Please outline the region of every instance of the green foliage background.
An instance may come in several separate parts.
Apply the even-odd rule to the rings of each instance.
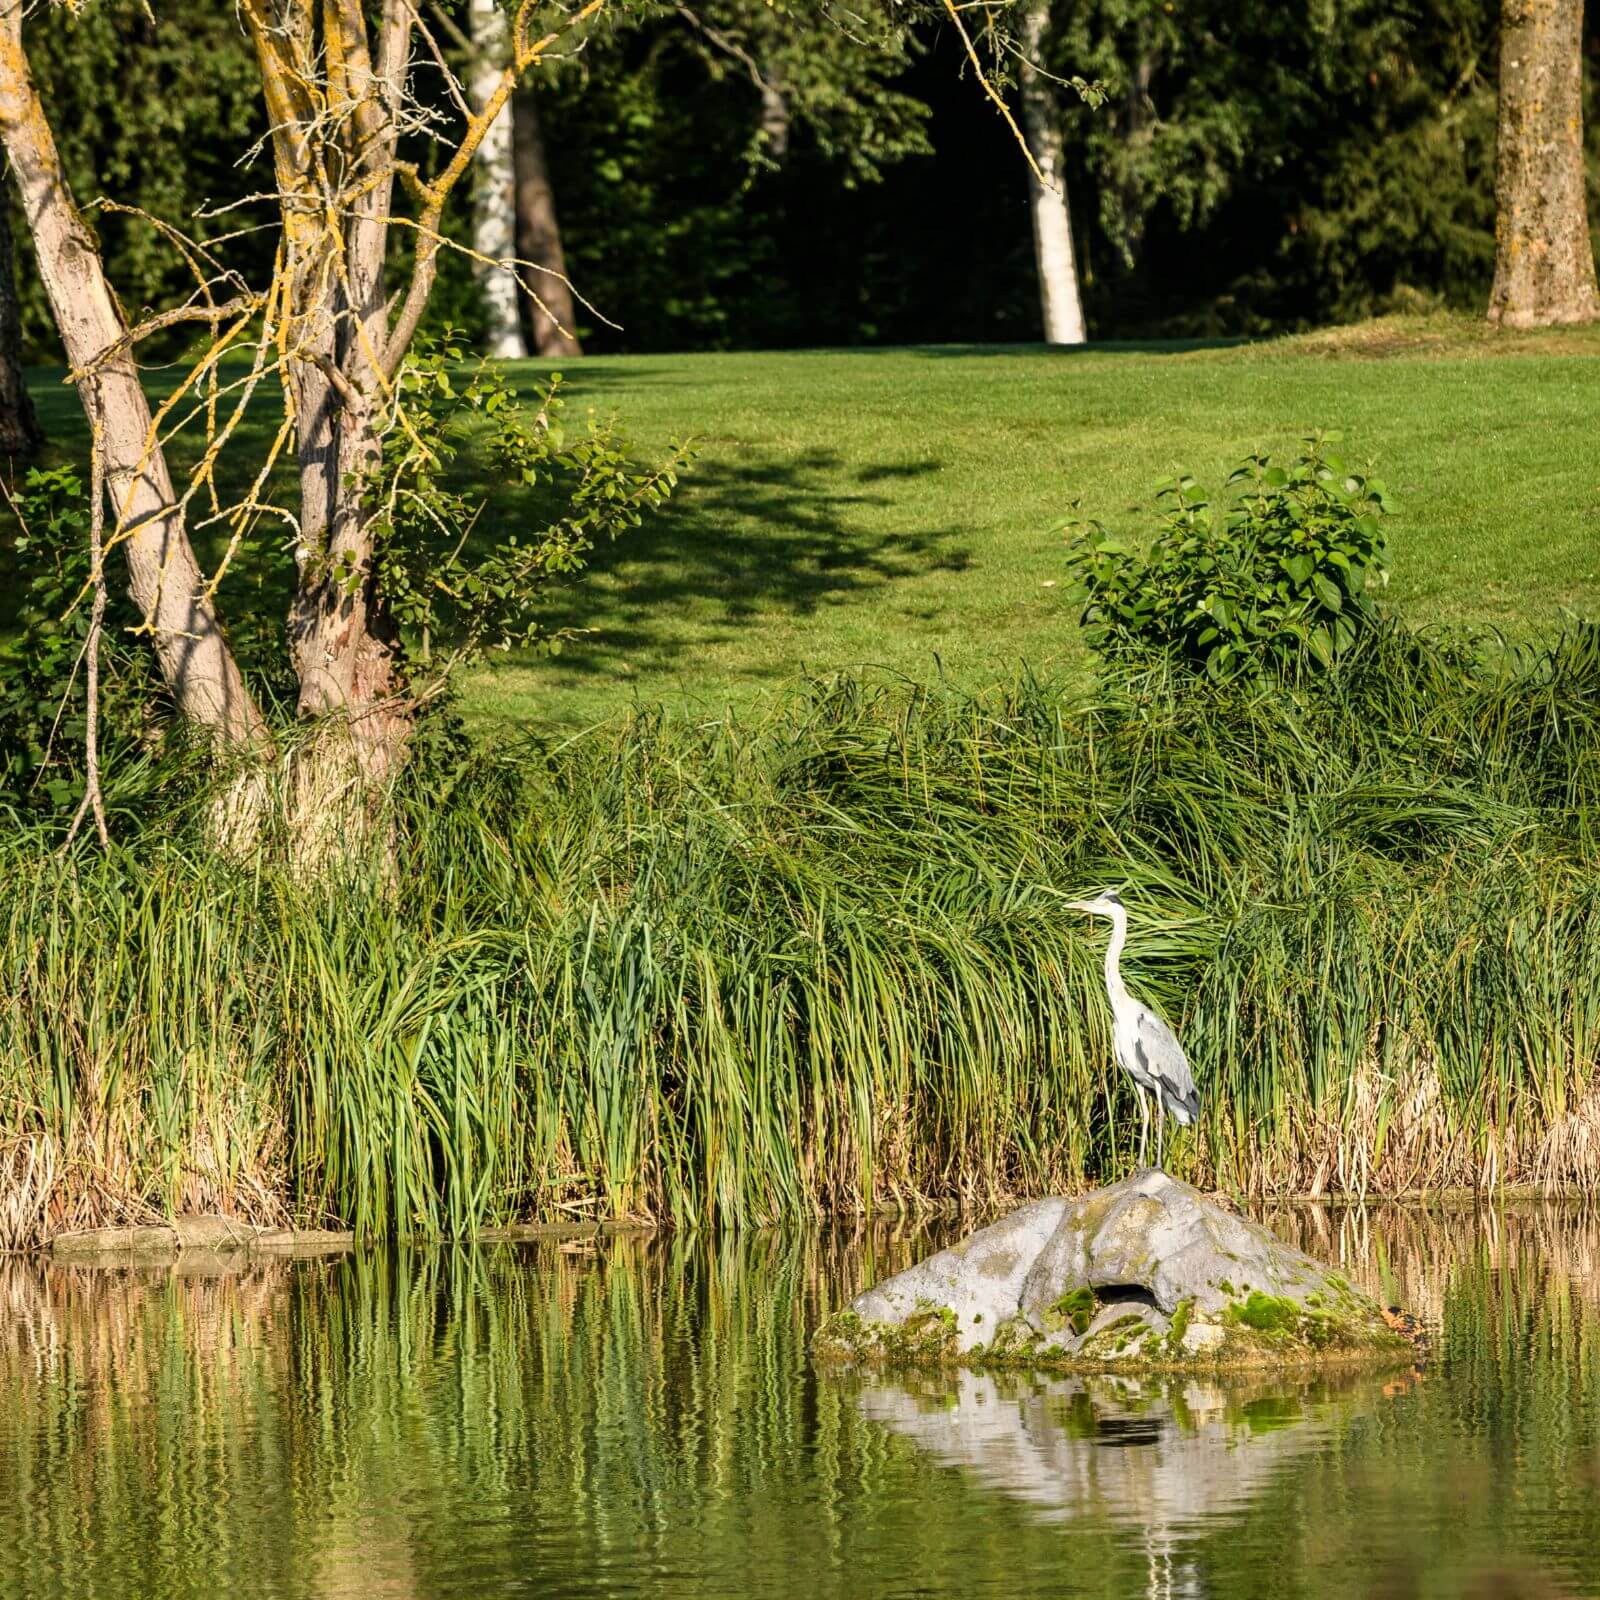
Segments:
[[[696,15],[742,44],[783,87],[793,130],[783,150],[763,130],[761,95],[747,72],[669,7],[641,6],[537,88],[569,258],[578,286],[619,328],[592,317],[583,332],[592,351],[1034,338],[1038,331],[1023,167],[1006,129],[972,80],[952,32],[924,22],[901,40],[831,28],[808,7],[711,0]],[[1068,177],[1095,335],[1230,334],[1309,326],[1389,310],[1478,306],[1490,282],[1496,16],[1493,0],[1090,0],[1057,6],[1049,67],[1103,81],[1110,99],[1094,113],[1067,94]],[[75,19],[62,12],[32,25],[32,49],[79,198],[105,194],[175,220],[264,186],[263,172],[236,159],[263,128],[249,56],[230,9],[194,0],[161,0],[151,21],[136,0],[102,0]],[[133,308],[184,292],[183,268],[148,226],[132,218],[102,217],[115,284]],[[452,261],[436,312],[470,330],[476,315],[469,272]],[[40,361],[57,355],[36,284],[26,284],[29,350]]]

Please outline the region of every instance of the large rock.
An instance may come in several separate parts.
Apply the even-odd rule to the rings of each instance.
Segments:
[[[827,1360],[1053,1366],[1078,1369],[1236,1367],[1408,1359],[1412,1344],[1390,1326],[1381,1307],[1338,1274],[1163,1172],[1148,1169],[1075,1201],[1055,1197],[1036,1202],[861,1294],[819,1330],[814,1349]]]

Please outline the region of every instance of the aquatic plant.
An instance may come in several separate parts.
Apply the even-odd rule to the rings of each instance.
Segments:
[[[397,809],[397,864],[309,885],[262,856],[245,867],[190,848],[187,817],[63,859],[26,828],[0,846],[0,1165],[17,1175],[0,1207],[0,1245],[25,1245],[62,1226],[196,1208],[344,1222],[368,1234],[459,1234],[514,1218],[622,1216],[731,1224],[886,1206],[983,1205],[1090,1182],[1126,1168],[1138,1116],[1111,1068],[1097,939],[1065,901],[1104,884],[1119,887],[1139,930],[1128,979],[1173,1018],[1197,1069],[1203,1121],[1168,1149],[1171,1170],[1211,1187],[1368,1191],[1513,1182],[1592,1184],[1600,1175],[1600,926],[1591,912],[1599,890],[1600,652],[1594,632],[1573,631],[1543,653],[1485,655],[1384,627],[1308,689],[1215,685],[1155,673],[1118,687],[1052,688],[1026,677],[984,696],[828,678],[757,723],[645,716],[573,737],[421,761]]]

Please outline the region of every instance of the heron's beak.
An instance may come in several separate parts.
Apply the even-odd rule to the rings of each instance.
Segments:
[[[1065,903],[1069,909],[1074,909],[1084,912],[1094,914],[1098,912],[1100,908],[1093,902],[1085,901],[1070,901]]]

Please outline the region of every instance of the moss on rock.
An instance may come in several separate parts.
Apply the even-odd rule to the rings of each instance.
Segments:
[[[1412,1345],[1389,1325],[1376,1302],[1258,1226],[1225,1212],[1164,1173],[1147,1172],[1076,1202],[1042,1201],[863,1294],[819,1329],[814,1348],[819,1359],[833,1362],[1119,1372],[1188,1371],[1329,1365],[1398,1365],[1411,1359]],[[1224,1268],[1225,1261],[1245,1265],[1249,1275]]]
[[[1081,1337],[1087,1330],[1098,1309],[1098,1303],[1092,1289],[1087,1285],[1079,1285],[1057,1298],[1047,1309],[1046,1321],[1050,1331],[1068,1327],[1073,1334]]]

